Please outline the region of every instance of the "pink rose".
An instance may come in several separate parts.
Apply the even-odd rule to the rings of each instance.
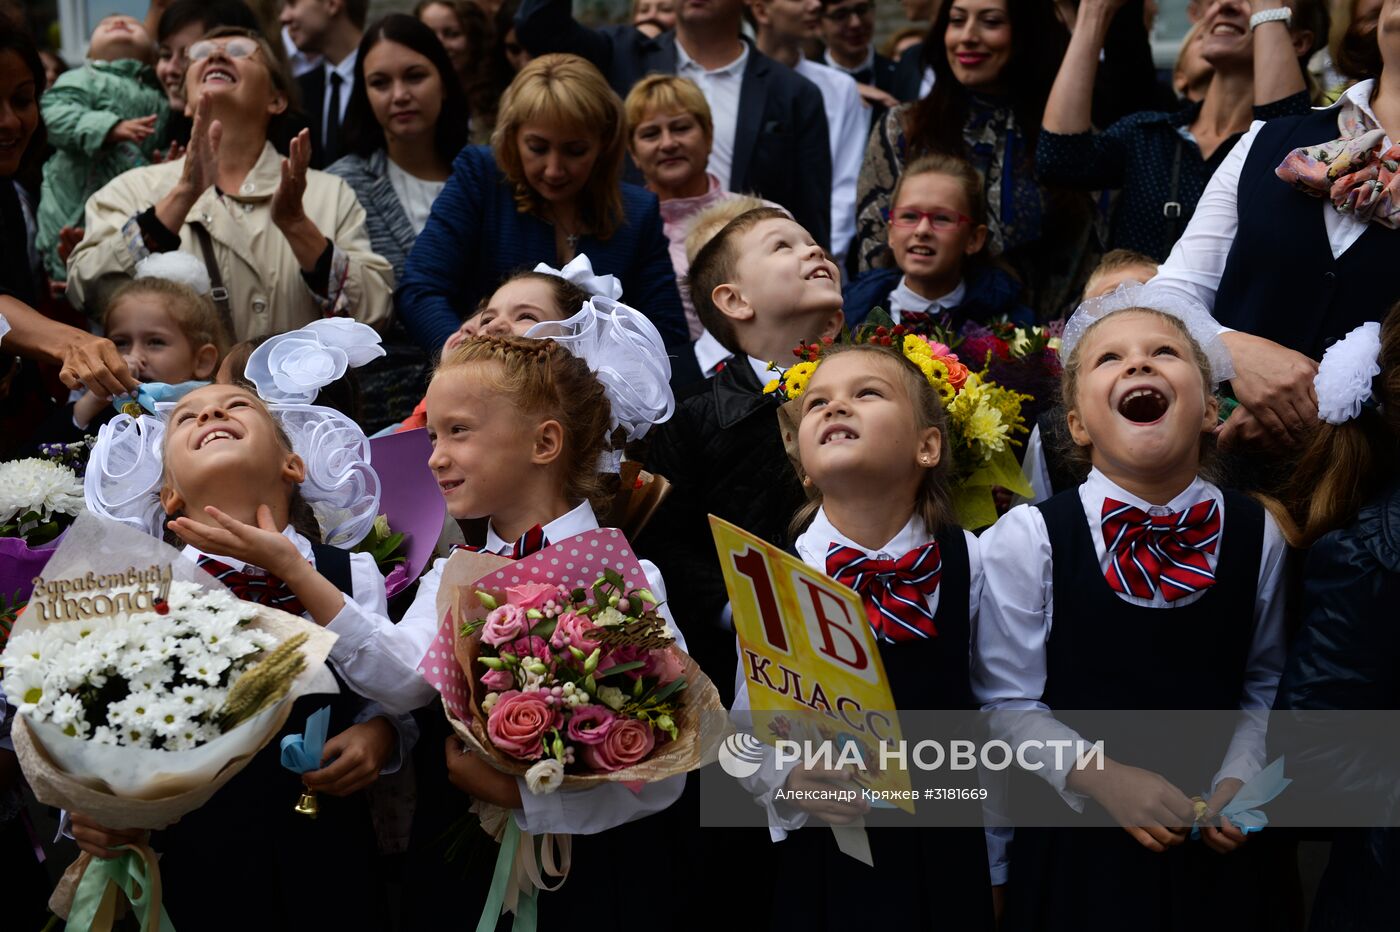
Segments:
[[[520,637],[507,644],[502,645],[501,648],[515,655],[519,658],[532,657],[538,658],[547,662],[552,662],[553,657],[546,642],[542,637],[532,635],[525,637]]]
[[[612,722],[602,727],[602,740],[595,744],[583,746],[582,753],[585,764],[596,771],[609,772],[623,769],[645,760],[655,746],[655,737],[650,726],[636,719],[615,718]]]
[[[514,677],[509,670],[490,670],[480,677],[481,684],[489,691],[500,692],[513,688],[515,684]]]
[[[647,664],[642,670],[644,677],[656,677],[661,684],[668,684],[680,678],[683,674],[684,670],[682,662],[675,651],[669,649],[652,650],[647,659]]]
[[[493,744],[501,750],[516,757],[529,760],[537,759],[543,755],[543,736],[561,723],[561,715],[548,705],[542,693],[534,692],[526,693],[513,690],[500,695],[488,716],[487,732]]]
[[[583,705],[574,709],[567,725],[566,735],[568,739],[583,745],[595,745],[602,741],[610,724],[615,720],[616,716],[612,710],[602,705]]]
[[[509,587],[505,590],[507,603],[527,611],[533,609],[543,609],[546,603],[552,600],[557,602],[561,599],[558,586],[530,582],[513,587]]]
[[[490,645],[499,647],[503,643],[519,637],[527,633],[531,624],[522,608],[509,604],[499,606],[490,611],[481,630],[481,640]]]
[[[575,647],[588,655],[601,643],[590,636],[597,628],[584,616],[569,612],[558,617],[556,628],[551,640],[557,649],[563,650],[567,646]]]

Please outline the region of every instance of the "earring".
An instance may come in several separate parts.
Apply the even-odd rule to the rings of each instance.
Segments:
[[[919,461],[921,465],[928,466],[930,463],[930,457],[926,455],[920,457]]]

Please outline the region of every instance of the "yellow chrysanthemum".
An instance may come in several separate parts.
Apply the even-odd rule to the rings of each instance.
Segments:
[[[945,381],[936,381],[932,383],[942,405],[948,406],[955,399],[957,392],[949,382]]]
[[[777,391],[780,385],[780,380],[774,379],[766,384],[763,390],[763,394],[771,394]]]
[[[988,453],[1000,452],[1006,449],[1007,426],[1002,422],[1001,412],[994,407],[980,406],[972,412],[963,425],[964,436],[971,441],[981,443]]]
[[[805,390],[806,386],[818,365],[813,362],[802,362],[794,365],[785,373],[784,386],[789,399],[800,397]]]
[[[932,356],[932,351],[928,343],[915,334],[906,334],[901,348],[904,355],[916,361],[919,358]]]

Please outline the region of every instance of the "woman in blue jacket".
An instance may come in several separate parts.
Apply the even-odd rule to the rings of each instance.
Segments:
[[[559,268],[578,254],[587,254],[596,273],[616,275],[623,287],[623,300],[644,312],[658,328],[673,354],[688,358],[688,333],[655,194],[620,181],[625,144],[625,125],[621,103],[599,71],[576,55],[548,55],[537,59],[521,71],[504,96],[490,147],[467,147],[456,157],[452,172],[408,258],[397,292],[398,312],[418,343],[433,354],[506,274],[544,262]]]

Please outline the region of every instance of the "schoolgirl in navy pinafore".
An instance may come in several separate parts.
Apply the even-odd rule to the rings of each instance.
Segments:
[[[153,837],[152,845],[160,854],[164,905],[177,927],[210,932],[304,932],[311,929],[387,929],[388,919],[368,802],[363,791],[342,798],[318,793],[319,815],[315,820],[293,811],[303,787],[299,776],[280,765],[281,737],[303,732],[309,715],[328,704],[332,710],[327,736],[333,736],[351,726],[364,701],[335,674],[340,693],[301,696],[295,703],[283,730],[203,806]],[[317,570],[353,599],[349,553],[343,549],[313,544]]]
[[[1238,708],[1252,639],[1264,530],[1264,512],[1254,500],[1228,489],[1223,492],[1229,531],[1222,539],[1214,585],[1196,602],[1166,611],[1125,602],[1110,588],[1099,563],[1077,487],[1037,505],[1044,518],[1053,557],[1054,624],[1046,649],[1046,682],[1042,701],[1052,710],[1226,710]],[[1224,856],[1191,839],[1160,854],[1146,849],[1121,828],[1017,828],[1010,849],[1010,875],[1003,929],[1021,930],[1149,930],[1280,929],[1277,890],[1265,887],[1276,867],[1277,850],[1266,833],[1255,835],[1239,849]],[[1189,796],[1200,791],[1200,772],[1180,772],[1172,747],[1161,747],[1155,758],[1119,761],[1162,774]],[[1194,736],[1193,743],[1219,747],[1218,760],[1224,757],[1232,729]],[[1042,780],[1029,777],[1018,780],[1012,792],[1054,794]],[[1113,747],[1112,735],[1083,735]],[[1057,712],[1057,717],[1074,728],[1074,717]]]
[[[872,810],[865,818],[874,868],[868,867],[838,850],[832,831],[815,823],[792,833],[775,847],[773,862],[774,902],[771,929],[941,929],[974,932],[994,929],[985,835],[981,827],[911,828],[904,815]],[[942,563],[934,637],[892,643],[880,640],[879,651],[898,711],[975,709],[969,674],[971,620],[969,616],[970,562],[963,530],[954,527],[937,534]],[[975,787],[975,774],[958,776],[946,770],[925,774],[914,770],[910,775],[916,788],[923,783],[947,787],[965,778]],[[902,827],[879,827],[882,821]]]

